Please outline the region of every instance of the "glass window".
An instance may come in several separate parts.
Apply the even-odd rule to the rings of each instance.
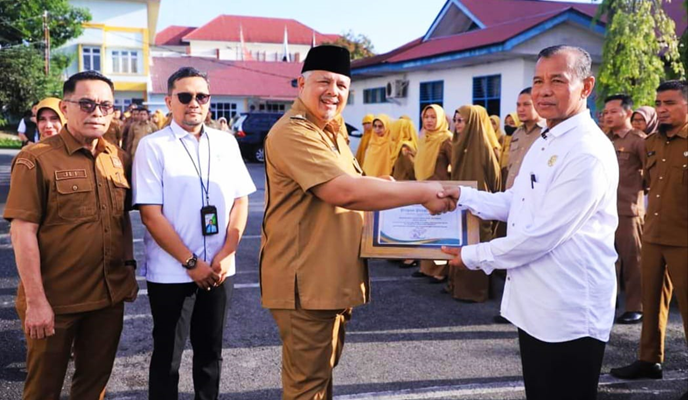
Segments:
[[[86,71],[90,70],[97,71],[101,71],[101,56],[99,47],[88,47],[84,46],[86,47],[82,47],[82,55],[83,69]]]
[[[228,121],[237,114],[237,103],[219,103],[211,102],[211,109],[210,107],[211,114],[211,118],[215,120],[219,119],[221,117],[225,117]]]
[[[443,108],[443,81],[432,81],[430,82],[421,82],[420,85],[419,121],[422,121],[422,112],[424,108],[428,105],[432,104],[436,104]]]
[[[138,51],[120,50],[112,51],[112,72],[115,73],[132,74],[136,74],[139,72],[138,65]]]
[[[501,75],[490,75],[492,76],[473,77],[473,105],[480,105],[486,108],[488,115],[500,115],[501,91]]]
[[[387,103],[386,94],[386,87],[379,87],[377,88],[363,89],[363,98],[364,96],[363,103],[365,104]]]

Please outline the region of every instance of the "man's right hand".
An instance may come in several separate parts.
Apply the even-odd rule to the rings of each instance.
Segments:
[[[198,259],[195,269],[187,270],[187,273],[197,285],[200,289],[209,290],[220,280],[220,275],[213,270],[210,265],[205,261]]]
[[[421,204],[433,215],[449,212],[453,211],[456,207],[456,201],[450,196],[444,196],[444,188],[439,182],[427,182],[428,188],[428,197],[426,201]]]
[[[25,317],[25,334],[32,339],[43,339],[55,335],[54,317],[54,313],[46,298],[35,301],[27,301],[27,305]]]

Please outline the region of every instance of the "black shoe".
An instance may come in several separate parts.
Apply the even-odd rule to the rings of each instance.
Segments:
[[[640,312],[624,312],[623,314],[616,319],[616,323],[621,324],[634,324],[641,323],[642,321],[643,314]]]
[[[414,260],[410,263],[405,262],[407,261],[403,261],[399,263],[398,267],[402,269],[406,269],[413,268],[418,266],[418,262],[415,260]]]
[[[661,363],[653,363],[639,360],[627,366],[619,368],[612,368],[610,371],[610,375],[622,379],[638,379],[642,378],[657,379],[662,379],[663,375]]]
[[[680,399],[678,400],[688,400],[688,392],[684,393]]]
[[[428,276],[419,271],[417,271],[411,274],[411,276],[415,278],[421,278],[426,277]]]
[[[508,320],[501,315],[497,315],[493,317],[493,321],[496,323],[501,324],[508,324],[511,322]]]
[[[451,293],[449,289],[446,287],[444,287],[438,291],[442,294],[449,294]]]
[[[430,277],[430,281],[428,282],[431,284],[439,284],[447,282],[447,278],[446,276],[440,279],[434,277]]]

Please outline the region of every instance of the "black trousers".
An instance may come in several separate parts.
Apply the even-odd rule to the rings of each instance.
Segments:
[[[606,343],[589,337],[582,338],[571,341],[556,343],[543,342],[533,337],[519,328],[519,341],[527,400],[595,400],[597,396],[597,390],[600,372]]]
[[[154,326],[152,335],[154,344],[149,373],[149,400],[178,400],[179,369],[183,352],[189,332],[193,355],[193,380],[196,400],[218,400],[222,358],[223,333],[228,306],[233,290],[233,277],[228,277],[221,286],[213,288],[209,291],[201,289],[194,283],[172,284],[147,283],[149,299]]]

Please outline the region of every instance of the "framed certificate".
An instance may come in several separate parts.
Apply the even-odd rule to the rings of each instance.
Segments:
[[[452,212],[434,216],[420,205],[412,205],[383,211],[369,212],[365,214],[361,251],[361,258],[411,259],[449,260],[451,256],[440,251],[442,246],[458,247],[479,242],[479,219],[467,211],[458,209]],[[444,186],[465,186],[476,187],[476,181],[442,181]]]

